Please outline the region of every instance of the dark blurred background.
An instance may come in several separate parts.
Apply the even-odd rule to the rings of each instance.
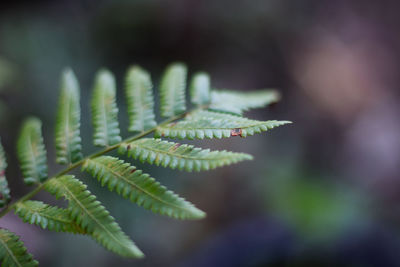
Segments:
[[[103,189],[90,176],[78,175],[100,199],[147,256],[144,260],[126,260],[107,252],[89,238],[44,231],[35,226],[22,224],[12,213],[0,220],[0,226],[9,228],[22,236],[29,249],[44,266],[400,266],[400,139],[399,106],[400,66],[399,1],[337,0],[304,0],[200,1],[190,0],[164,1],[158,0],[14,1],[0,4],[0,134],[9,159],[7,174],[14,200],[27,192],[15,159],[15,140],[22,120],[30,114],[43,119],[50,173],[60,170],[54,160],[53,132],[61,71],[66,65],[73,68],[81,83],[82,129],[84,151],[88,153],[95,150],[91,143],[92,128],[90,122],[89,101],[94,74],[101,67],[109,68],[116,76],[119,90],[120,124],[125,138],[127,121],[122,92],[124,71],[132,64],[139,64],[151,72],[156,86],[165,66],[174,61],[182,61],[188,64],[191,73],[204,69],[211,74],[213,87],[243,90],[278,87],[283,97],[281,102],[268,108],[247,113],[250,118],[292,120],[294,124],[245,139],[237,138],[199,142],[200,146],[248,152],[255,156],[255,160],[203,173],[184,173],[146,165],[144,169],[170,188],[194,203],[209,215],[202,221],[177,221],[152,214]],[[51,202],[51,197],[43,192],[38,198]]]

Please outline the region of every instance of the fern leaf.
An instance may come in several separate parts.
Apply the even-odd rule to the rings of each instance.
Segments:
[[[160,165],[164,167],[169,167],[173,169],[178,168],[179,170],[194,171],[192,170],[199,171],[212,169],[246,160],[251,160],[252,156],[247,154],[224,151],[211,151],[208,149],[197,148],[191,145],[182,145],[177,143],[165,141],[158,139],[148,138],[144,138],[128,143],[123,143],[119,149],[119,153],[126,154],[134,159],[138,159],[142,162],[146,161],[151,164]]]
[[[38,266],[38,262],[33,259],[32,255],[28,253],[26,248],[23,243],[16,234],[5,229],[0,229],[0,258],[1,266],[8,267],[31,267]]]
[[[121,229],[114,219],[95,197],[87,190],[85,185],[73,176],[66,175],[55,179],[49,180],[45,185],[46,190],[58,198],[63,197],[69,201],[68,209],[72,217],[80,227],[90,234],[95,240],[109,250],[119,255],[126,257],[140,258],[144,256],[143,254],[130,239],[127,235],[123,233]]]
[[[191,98],[191,102],[194,104],[200,105],[204,105],[209,104],[210,100],[210,78],[208,74],[200,72],[200,73],[195,74],[193,78],[192,79],[190,88]]]
[[[185,119],[178,122],[160,126],[156,129],[155,137],[164,137],[184,139],[184,138],[193,139],[215,138],[219,139],[223,137],[238,136],[244,137],[265,131],[291,122],[287,121],[259,121],[222,113],[200,110],[187,115]]]
[[[103,186],[107,185],[110,191],[115,191],[120,195],[145,208],[157,213],[179,219],[199,219],[204,217],[205,213],[196,208],[194,205],[186,201],[167,189],[148,175],[125,162],[116,158],[108,156],[103,156],[96,158],[87,160],[83,165],[83,169],[98,179]]]
[[[86,232],[74,222],[70,216],[70,212],[68,210],[48,205],[40,201],[29,201],[18,202],[15,207],[15,212],[24,222],[37,225],[43,229],[47,229],[53,231],[62,232],[66,232],[83,234]]]
[[[161,115],[164,117],[171,117],[185,112],[186,108],[185,99],[186,77],[187,73],[187,69],[185,65],[181,63],[175,63],[168,66],[162,78],[160,86],[161,106]]]
[[[0,207],[4,207],[7,203],[8,204],[11,199],[10,195],[10,191],[7,180],[5,175],[5,171],[7,167],[7,164],[5,155],[0,139]]]
[[[62,164],[70,164],[80,160],[82,157],[81,148],[80,125],[80,95],[78,82],[72,70],[68,69],[63,72],[61,84],[61,91],[56,122],[56,131],[55,135],[56,141],[56,145],[57,163]]]
[[[100,70],[96,75],[93,95],[91,105],[93,118],[94,138],[94,146],[108,146],[113,145],[121,141],[120,132],[118,121],[118,109],[116,103],[116,91],[115,80],[111,72],[104,70]]]
[[[20,163],[24,178],[24,182],[29,185],[31,184],[44,182],[48,178],[47,171],[47,163],[45,147],[44,147],[42,134],[41,130],[42,124],[40,120],[32,117],[26,120],[23,124],[22,128],[17,144],[17,153]]]
[[[243,112],[253,108],[259,108],[264,107],[274,102],[278,102],[280,98],[280,94],[275,90],[262,90],[247,92],[238,92],[226,90],[217,91],[216,89],[211,92],[211,103],[209,107],[212,110],[226,112],[236,114],[241,116]]]
[[[125,91],[127,102],[127,106],[129,117],[130,124],[129,125],[129,131],[143,131],[147,130],[156,126],[155,116],[154,111],[154,98],[153,96],[151,79],[149,73],[137,66],[132,66],[128,71],[126,76],[125,87]]]

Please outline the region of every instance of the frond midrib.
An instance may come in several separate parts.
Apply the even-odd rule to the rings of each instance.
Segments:
[[[101,114],[103,118],[103,128],[105,135],[104,141],[105,141],[107,147],[109,144],[108,126],[108,120],[106,112],[107,107],[105,103],[106,93],[105,91],[101,91],[102,94],[100,95],[102,108],[100,110]]]
[[[235,129],[235,127],[203,127],[199,126],[199,128],[182,128],[184,127],[179,128],[174,125],[174,127],[168,127],[168,125],[164,126],[156,127],[159,129],[163,129],[182,130],[224,130],[228,130]],[[271,121],[260,121],[260,122],[256,124],[248,125],[242,127],[238,127],[241,129],[245,129],[262,125],[273,122],[287,122],[285,121],[269,120]]]
[[[70,138],[69,133],[70,133],[69,129],[70,119],[71,116],[70,115],[71,105],[73,104],[70,98],[71,98],[70,92],[68,92],[68,100],[66,116],[65,123],[65,130],[64,132],[65,136],[66,154],[67,152],[68,163],[71,164],[72,162],[72,157],[70,149]]]
[[[145,109],[147,105],[142,103],[145,103],[145,101],[139,101],[134,104],[138,104],[141,106],[135,109],[138,114],[136,120],[140,121],[141,127],[142,128],[144,128],[145,122],[144,109]],[[142,86],[142,83],[139,83],[139,90],[137,90],[137,94],[136,97],[141,100],[146,97],[146,93],[145,92],[146,90],[144,86]]]
[[[31,159],[35,167],[34,169],[35,173],[37,179],[40,180],[40,173],[38,171],[37,166],[37,158],[34,151],[32,143],[32,137],[30,132],[28,138],[28,146],[29,152],[31,155],[32,156]],[[39,152],[38,154],[40,154]]]
[[[193,156],[186,155],[180,154],[173,154],[173,152],[161,150],[153,147],[149,147],[141,144],[141,147],[140,146],[135,144],[132,141],[131,145],[149,150],[152,151],[162,154],[166,154],[171,156],[186,159],[192,160],[207,161],[214,160],[217,158],[196,158]],[[242,153],[229,152],[234,154],[230,156],[221,157],[217,157],[220,159],[229,159],[234,155],[245,155]],[[223,152],[221,151],[212,151],[215,152]]]

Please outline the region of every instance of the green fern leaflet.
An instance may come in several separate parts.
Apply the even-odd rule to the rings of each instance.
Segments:
[[[36,183],[44,182],[47,178],[47,163],[46,152],[44,147],[42,134],[41,129],[42,124],[39,119],[35,118],[28,118],[24,123],[18,141],[17,150],[20,163],[24,177],[24,182],[29,185]]]
[[[260,108],[279,101],[281,95],[275,90],[261,90],[246,92],[238,92],[227,90],[213,90],[211,93],[211,102],[209,108],[212,110],[225,112],[230,113],[237,115],[242,115],[244,111],[247,111],[254,108]]]
[[[218,139],[231,137],[232,136],[237,136],[244,137],[253,135],[256,133],[260,133],[274,128],[280,126],[291,123],[288,121],[278,121],[274,120],[270,121],[262,121],[252,120],[245,118],[228,114],[202,110],[200,111],[196,111],[186,116],[185,119],[176,123],[171,123],[164,126],[158,126],[156,132],[156,137],[164,137],[184,139],[191,139],[218,138]]]
[[[168,167],[175,169],[190,171],[198,171],[214,169],[219,167],[236,163],[245,160],[251,160],[252,156],[247,154],[224,151],[211,151],[208,149],[195,148],[195,146],[164,141],[159,139],[147,138],[128,143],[124,143],[120,146],[119,151],[120,154],[126,154],[128,156],[138,160],[159,166]]]
[[[192,204],[186,201],[167,189],[148,175],[125,162],[116,158],[108,156],[103,156],[93,159],[88,159],[83,166],[83,170],[90,173],[100,181],[103,186],[106,185],[110,191],[115,191],[120,195],[145,208],[157,213],[179,219],[199,219],[204,217],[205,213],[198,209]]]
[[[153,88],[150,76],[146,71],[142,69],[138,66],[134,66],[129,69],[126,76],[125,86],[125,90],[129,120],[129,131],[144,131],[152,128],[156,126],[157,124],[155,120],[154,107],[154,101],[152,89]]]
[[[74,73],[70,69],[66,69],[62,74],[61,87],[61,94],[59,102],[56,124],[56,141],[57,163],[62,164],[71,164],[82,159],[80,129],[80,100],[79,85]]]
[[[95,81],[94,90],[92,100],[92,108],[94,135],[94,146],[108,146],[113,145],[121,141],[118,119],[118,109],[116,103],[116,89],[114,77],[109,71],[105,70],[98,71]]]
[[[176,63],[169,66],[166,70],[163,76],[160,87],[161,105],[161,115],[164,117],[171,117],[185,112],[186,108],[185,99],[186,77],[187,73],[187,69],[185,65],[180,63]]]

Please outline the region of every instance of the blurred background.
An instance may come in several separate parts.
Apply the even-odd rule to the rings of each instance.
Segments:
[[[23,119],[31,114],[43,119],[45,140],[48,151],[50,174],[61,168],[55,164],[53,139],[55,114],[59,92],[59,78],[63,67],[72,66],[81,83],[82,131],[84,152],[89,153],[95,150],[91,143],[92,127],[90,122],[89,101],[94,75],[99,68],[106,67],[117,76],[120,119],[123,136],[127,136],[127,120],[122,91],[124,73],[131,64],[139,64],[151,72],[154,84],[158,84],[163,69],[172,61],[182,61],[188,64],[190,72],[204,70],[211,74],[213,87],[246,90],[277,87],[283,96],[281,103],[246,114],[249,118],[291,120],[294,124],[245,139],[237,138],[199,142],[199,146],[247,152],[255,155],[255,160],[208,172],[186,173],[145,165],[141,167],[165,185],[207,212],[208,217],[200,221],[177,221],[153,214],[105,190],[91,178],[82,174],[78,175],[98,197],[147,256],[145,260],[127,260],[111,254],[87,237],[44,231],[35,226],[25,225],[12,213],[1,219],[0,226],[16,231],[43,266],[400,266],[400,102],[399,98],[400,72],[399,1],[323,0],[182,1],[145,0],[27,1],[14,0],[2,4],[0,10],[0,135],[8,157],[9,166],[7,174],[14,200],[29,191],[23,182],[15,157],[16,136]],[[50,202],[52,197],[44,193],[37,197]]]

